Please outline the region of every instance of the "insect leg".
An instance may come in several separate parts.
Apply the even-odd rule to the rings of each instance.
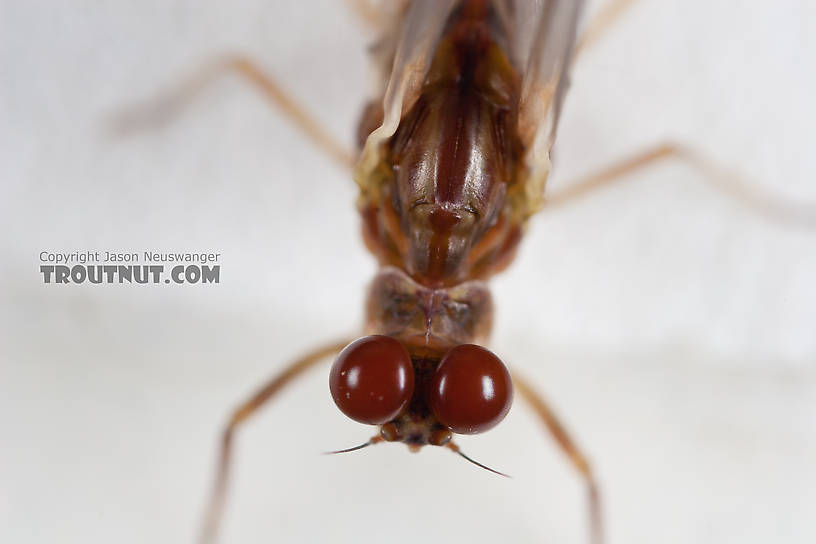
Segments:
[[[372,4],[371,0],[346,0],[346,3],[349,9],[354,12],[358,19],[372,29],[381,29],[384,24],[384,20],[382,11]]]
[[[180,84],[167,90],[151,100],[126,109],[113,118],[114,129],[121,134],[159,124],[176,114],[204,89],[221,77],[233,73],[247,81],[290,121],[295,125],[321,150],[344,167],[351,168],[355,159],[351,152],[324,130],[319,122],[281,87],[274,78],[266,73],[252,60],[242,56],[227,56],[203,66]]]
[[[573,51],[572,62],[574,63],[581,54],[591,46],[595,44],[606,31],[613,27],[625,11],[634,4],[637,0],[610,0],[590,21],[577,40]]]
[[[304,372],[327,357],[338,352],[347,345],[348,341],[322,347],[307,354],[291,364],[267,383],[234,411],[221,435],[219,454],[214,483],[207,505],[201,531],[199,542],[203,544],[215,542],[223,512],[230,471],[233,437],[237,428],[287,385]]]
[[[590,527],[590,543],[595,544],[600,544],[604,541],[603,534],[601,504],[599,490],[591,468],[586,458],[576,445],[556,416],[541,395],[536,392],[527,381],[516,374],[513,374],[513,383],[521,395],[531,406],[551,435],[576,469],[580,472],[586,484]]]
[[[810,227],[816,227],[816,206],[790,201],[771,194],[745,181],[738,175],[725,169],[704,155],[676,144],[668,143],[645,149],[609,166],[598,172],[568,184],[564,188],[546,195],[545,200],[545,207],[558,207],[576,200],[596,190],[607,187],[618,181],[623,181],[628,175],[666,159],[680,160],[702,174],[702,179],[724,195],[769,220],[780,223]]]

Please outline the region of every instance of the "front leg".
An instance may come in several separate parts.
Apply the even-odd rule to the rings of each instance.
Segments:
[[[200,544],[210,544],[215,543],[223,514],[226,493],[229,482],[233,441],[233,437],[239,426],[252,416],[263,406],[295,379],[327,357],[341,351],[350,341],[344,341],[316,349],[291,364],[272,379],[234,411],[221,435],[218,461],[214,483],[207,505],[199,540]]]
[[[579,473],[585,482],[587,494],[590,544],[603,544],[604,538],[600,493],[596,479],[587,458],[581,451],[542,396],[534,390],[530,384],[525,379],[514,373],[513,382],[517,390],[530,405],[549,433],[554,439],[560,448],[566,455],[573,466]]]

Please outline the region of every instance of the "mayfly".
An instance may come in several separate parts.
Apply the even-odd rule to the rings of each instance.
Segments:
[[[492,471],[461,452],[453,436],[486,432],[508,414],[515,392],[530,405],[584,481],[587,491],[591,541],[603,541],[599,490],[589,462],[541,396],[520,375],[510,373],[498,356],[485,348],[492,324],[492,299],[485,281],[510,265],[530,217],[546,205],[562,205],[639,168],[673,156],[700,169],[715,186],[763,214],[778,220],[798,219],[792,207],[747,188],[698,155],[676,145],[656,145],[545,198],[545,186],[550,169],[550,155],[567,86],[569,68],[578,51],[594,40],[633,0],[612,0],[575,40],[583,2],[576,0],[418,0],[385,3],[376,11],[366,1],[353,4],[383,33],[371,51],[381,84],[379,96],[365,107],[358,128],[358,152],[350,154],[271,78],[245,57],[230,57],[205,69],[169,95],[121,119],[128,124],[168,113],[217,76],[228,71],[244,76],[324,151],[345,166],[350,166],[360,190],[358,202],[365,244],[381,263],[366,300],[366,337],[322,347],[294,362],[236,409],[223,432],[215,483],[202,530],[202,542],[214,542],[223,510],[234,436],[238,428],[295,378],[338,351],[330,372],[329,390],[338,408],[353,420],[378,427],[375,435],[362,445],[335,453],[346,452],[385,442],[402,442],[415,452],[424,446],[444,447],[475,464]]]

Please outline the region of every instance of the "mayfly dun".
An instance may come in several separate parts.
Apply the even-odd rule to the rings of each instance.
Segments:
[[[366,2],[353,3],[364,17],[379,28],[382,35],[371,49],[380,84],[379,96],[365,107],[358,126],[358,152],[348,153],[277,82],[245,57],[230,57],[209,66],[168,95],[120,119],[125,126],[168,113],[218,76],[229,71],[247,79],[328,155],[351,170],[359,189],[358,207],[365,244],[381,264],[366,298],[366,336],[318,348],[285,368],[234,411],[222,435],[217,472],[202,531],[202,542],[214,542],[222,515],[236,430],[291,382],[328,357],[336,355],[329,376],[329,391],[338,408],[351,419],[377,428],[372,438],[358,446],[333,453],[344,453],[387,442],[401,442],[414,452],[425,446],[442,447],[483,468],[498,473],[466,455],[454,441],[457,434],[480,434],[499,424],[509,411],[515,395],[527,402],[569,460],[586,487],[591,542],[603,541],[600,494],[590,463],[534,387],[485,347],[492,325],[492,298],[485,281],[510,265],[529,219],[544,207],[562,205],[639,168],[667,158],[682,159],[703,172],[714,186],[761,214],[780,221],[808,220],[812,215],[746,187],[697,154],[677,145],[657,145],[544,198],[560,111],[569,84],[568,73],[576,54],[595,40],[633,0],[612,0],[579,36],[577,30],[584,2],[576,0],[416,0],[386,3],[376,10]]]

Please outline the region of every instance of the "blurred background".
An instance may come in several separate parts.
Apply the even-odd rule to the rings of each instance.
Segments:
[[[211,481],[218,433],[230,410],[287,362],[320,343],[359,334],[364,288],[376,270],[360,239],[353,182],[242,82],[228,77],[201,94],[172,124],[124,138],[111,138],[105,121],[120,108],[152,96],[218,54],[237,51],[252,56],[349,146],[370,85],[365,47],[373,37],[342,2],[209,1],[61,2],[2,0],[0,4],[0,384],[0,541],[12,543],[79,542],[192,543]],[[816,492],[816,231],[770,223],[713,191],[683,164],[665,163],[634,175],[630,181],[534,219],[515,266],[492,282],[497,310],[493,348],[510,366],[538,384],[593,461],[604,495],[611,543],[814,542]],[[323,457],[320,452],[359,444],[372,430],[343,418],[327,394],[328,363],[294,385],[240,431],[222,542],[585,542],[585,518],[582,483],[521,401],[497,430],[459,441],[470,456],[514,476],[510,481],[481,471],[443,450],[426,449],[416,456],[397,444],[341,456]],[[639,3],[577,65],[560,127],[552,189],[640,148],[668,139],[695,147],[781,197],[816,202],[812,140],[816,6],[804,1],[659,0]],[[223,254],[220,285],[45,285],[38,271],[40,251],[209,251]]]

